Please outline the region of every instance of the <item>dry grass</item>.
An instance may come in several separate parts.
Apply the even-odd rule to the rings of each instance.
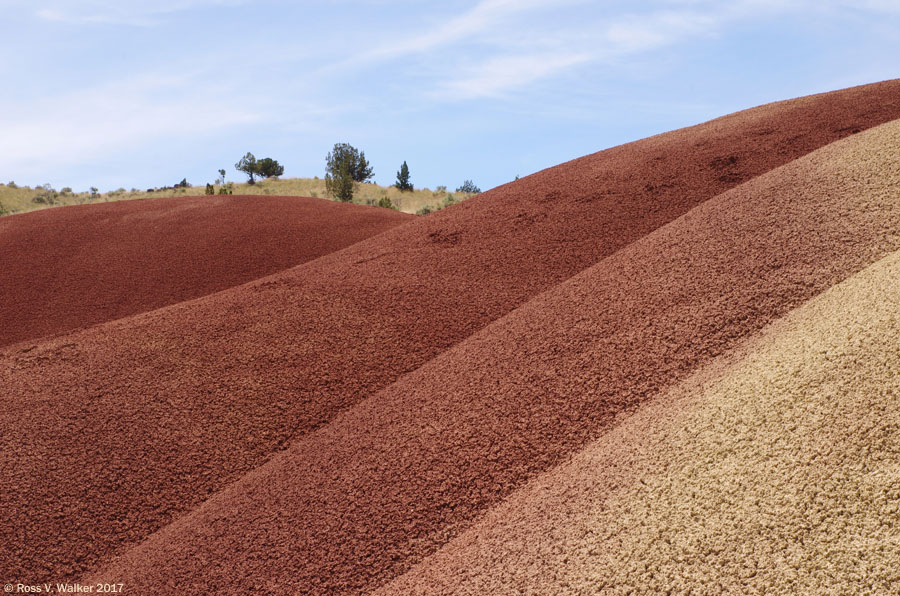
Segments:
[[[63,193],[42,188],[15,187],[0,184],[0,215],[25,212],[57,206],[159,197],[203,195],[206,188],[202,185],[189,188],[165,188],[151,191],[134,189],[130,190],[122,189],[94,195],[88,192],[78,193]],[[376,205],[380,199],[387,197],[398,210],[408,213],[417,213],[426,208],[432,211],[440,209],[449,204],[471,198],[470,194],[441,190],[419,189],[409,192],[402,192],[393,186],[387,187],[368,183],[358,185],[353,202],[359,204]],[[317,178],[292,178],[264,180],[253,185],[245,183],[232,183],[233,195],[248,195],[302,196],[331,199],[326,191],[324,179]],[[35,198],[40,196],[49,197],[50,202],[35,202]],[[216,186],[217,193],[220,187]]]

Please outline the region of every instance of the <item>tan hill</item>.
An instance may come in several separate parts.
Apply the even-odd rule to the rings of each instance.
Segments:
[[[661,375],[638,373],[669,344],[654,335],[667,329],[662,323],[645,326],[652,314],[694,308],[680,302],[663,280],[679,281],[691,259],[683,254],[674,263],[654,251],[671,249],[664,241],[567,303],[560,297],[577,285],[513,319],[527,328],[533,319],[549,348],[521,342],[521,329],[513,326],[498,351],[471,351],[471,346],[422,366],[538,295],[625,248],[715,196],[836,140],[900,116],[900,81],[879,84],[765,106],[565,163],[263,280],[42,343],[30,352],[10,351],[0,360],[0,507],[10,523],[0,525],[0,539],[15,548],[0,552],[2,576],[55,580],[88,573],[175,521],[290,446],[320,459],[297,460],[301,474],[292,477],[295,511],[270,503],[272,518],[260,508],[258,530],[274,538],[297,537],[280,520],[298,529],[314,517],[305,539],[275,544],[248,529],[245,558],[225,547],[235,538],[219,521],[210,526],[223,541],[211,538],[208,548],[222,554],[230,572],[260,583],[262,570],[272,571],[273,591],[289,583],[330,592],[377,585],[404,570],[520,482],[584,441],[607,422],[608,412],[634,404],[772,318],[863,264],[892,223],[893,211],[885,209],[880,220],[852,211],[842,229],[858,231],[836,256],[827,200],[811,222],[807,205],[790,214],[797,222],[787,224],[784,193],[773,191],[773,220],[714,220],[755,239],[746,227],[769,225],[786,231],[775,239],[787,245],[805,226],[825,226],[795,266],[778,261],[780,285],[770,285],[766,259],[778,260],[770,247],[748,254],[744,245],[729,249],[720,236],[709,236],[709,250],[720,250],[723,283],[685,288],[718,306],[710,312],[726,318],[696,321],[710,337],[688,347]],[[554,392],[595,386],[578,377],[550,389],[538,384],[558,357],[578,362],[578,338],[554,336],[573,327],[580,332],[608,331],[616,321],[590,318],[607,311],[636,322],[634,344],[647,350],[602,377],[615,388],[621,374],[623,388],[607,396],[613,404],[588,407],[586,418],[565,409],[549,428],[536,423],[561,405]],[[403,441],[419,424],[396,426],[414,415],[440,416],[433,426],[436,438],[465,437],[479,454],[484,441],[520,422],[491,465],[505,465],[519,449],[525,459],[495,482],[492,469],[479,463],[453,481],[460,456],[457,443],[426,443],[446,450],[445,468],[416,470],[431,454]],[[490,409],[475,408],[470,390],[486,399],[527,389],[542,391],[544,410],[525,410],[482,435],[486,425],[516,402],[500,400],[492,418]],[[373,463],[388,433],[409,453],[408,496],[395,460]],[[422,384],[399,385],[364,403],[383,405],[396,424],[384,424],[385,418],[357,419],[366,410],[354,407],[413,370]],[[186,591],[224,585],[207,565],[195,579],[178,584]],[[349,468],[332,441],[374,449]],[[135,568],[126,572],[143,591],[167,591],[153,582],[161,578]],[[643,258],[654,269],[646,284],[628,272]],[[232,529],[244,529],[245,495],[237,498]],[[721,287],[751,288],[732,306]],[[732,195],[723,216],[739,209],[747,194]],[[146,561],[164,566],[182,560],[177,554],[168,563],[147,550]],[[670,342],[696,337],[675,327]],[[590,425],[564,427],[589,418],[592,407],[599,415]],[[369,483],[383,477],[397,482],[395,489]],[[414,410],[446,400],[448,410]],[[380,514],[373,506],[386,498],[390,507]],[[597,298],[589,313],[578,302]],[[633,344],[607,346],[614,355]],[[83,491],[81,480],[91,477],[93,490]],[[472,482],[461,498],[457,482]],[[391,411],[392,403],[413,408],[404,412]],[[648,313],[640,312],[640,299],[647,300]]]
[[[300,594],[360,594],[379,587],[430,555],[527,482],[616,427],[616,422],[708,364],[769,323],[900,246],[900,170],[896,153],[886,150],[900,144],[900,119],[830,145],[712,199],[534,299],[294,443],[289,448],[142,542],[116,561],[87,576],[92,581],[122,581],[146,593],[164,593],[175,586],[197,594],[207,585],[226,593],[275,592],[283,585]],[[442,573],[438,571],[420,584],[425,594]],[[486,564],[489,548],[475,554]]]
[[[65,332],[202,296],[281,271],[347,246],[409,220],[410,216],[386,209],[372,209],[307,198],[218,196],[211,197],[158,199],[68,207],[0,218],[0,253],[8,256],[0,273],[0,347]]]
[[[900,591],[897,501],[900,496],[900,350],[900,252],[895,252],[780,319],[746,347],[737,362],[707,369],[612,429],[564,465],[534,480],[433,556],[376,594],[380,595],[585,594],[893,594]]]

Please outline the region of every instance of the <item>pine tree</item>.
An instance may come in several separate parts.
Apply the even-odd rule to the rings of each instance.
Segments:
[[[397,181],[394,185],[401,191],[413,191],[413,186],[410,180],[409,168],[405,160],[397,174]]]

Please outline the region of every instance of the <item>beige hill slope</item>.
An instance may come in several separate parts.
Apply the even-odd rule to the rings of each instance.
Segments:
[[[420,594],[889,594],[900,593],[900,351],[900,252],[895,252],[797,309],[750,341],[736,363],[700,372],[669,395],[638,412],[562,466],[544,474],[487,515],[485,519],[404,576],[377,592],[380,596]]]

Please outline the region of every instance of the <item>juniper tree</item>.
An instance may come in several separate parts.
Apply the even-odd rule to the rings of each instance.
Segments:
[[[409,168],[405,160],[402,164],[400,169],[397,173],[397,181],[394,185],[401,191],[413,191],[413,186],[410,180]]]

